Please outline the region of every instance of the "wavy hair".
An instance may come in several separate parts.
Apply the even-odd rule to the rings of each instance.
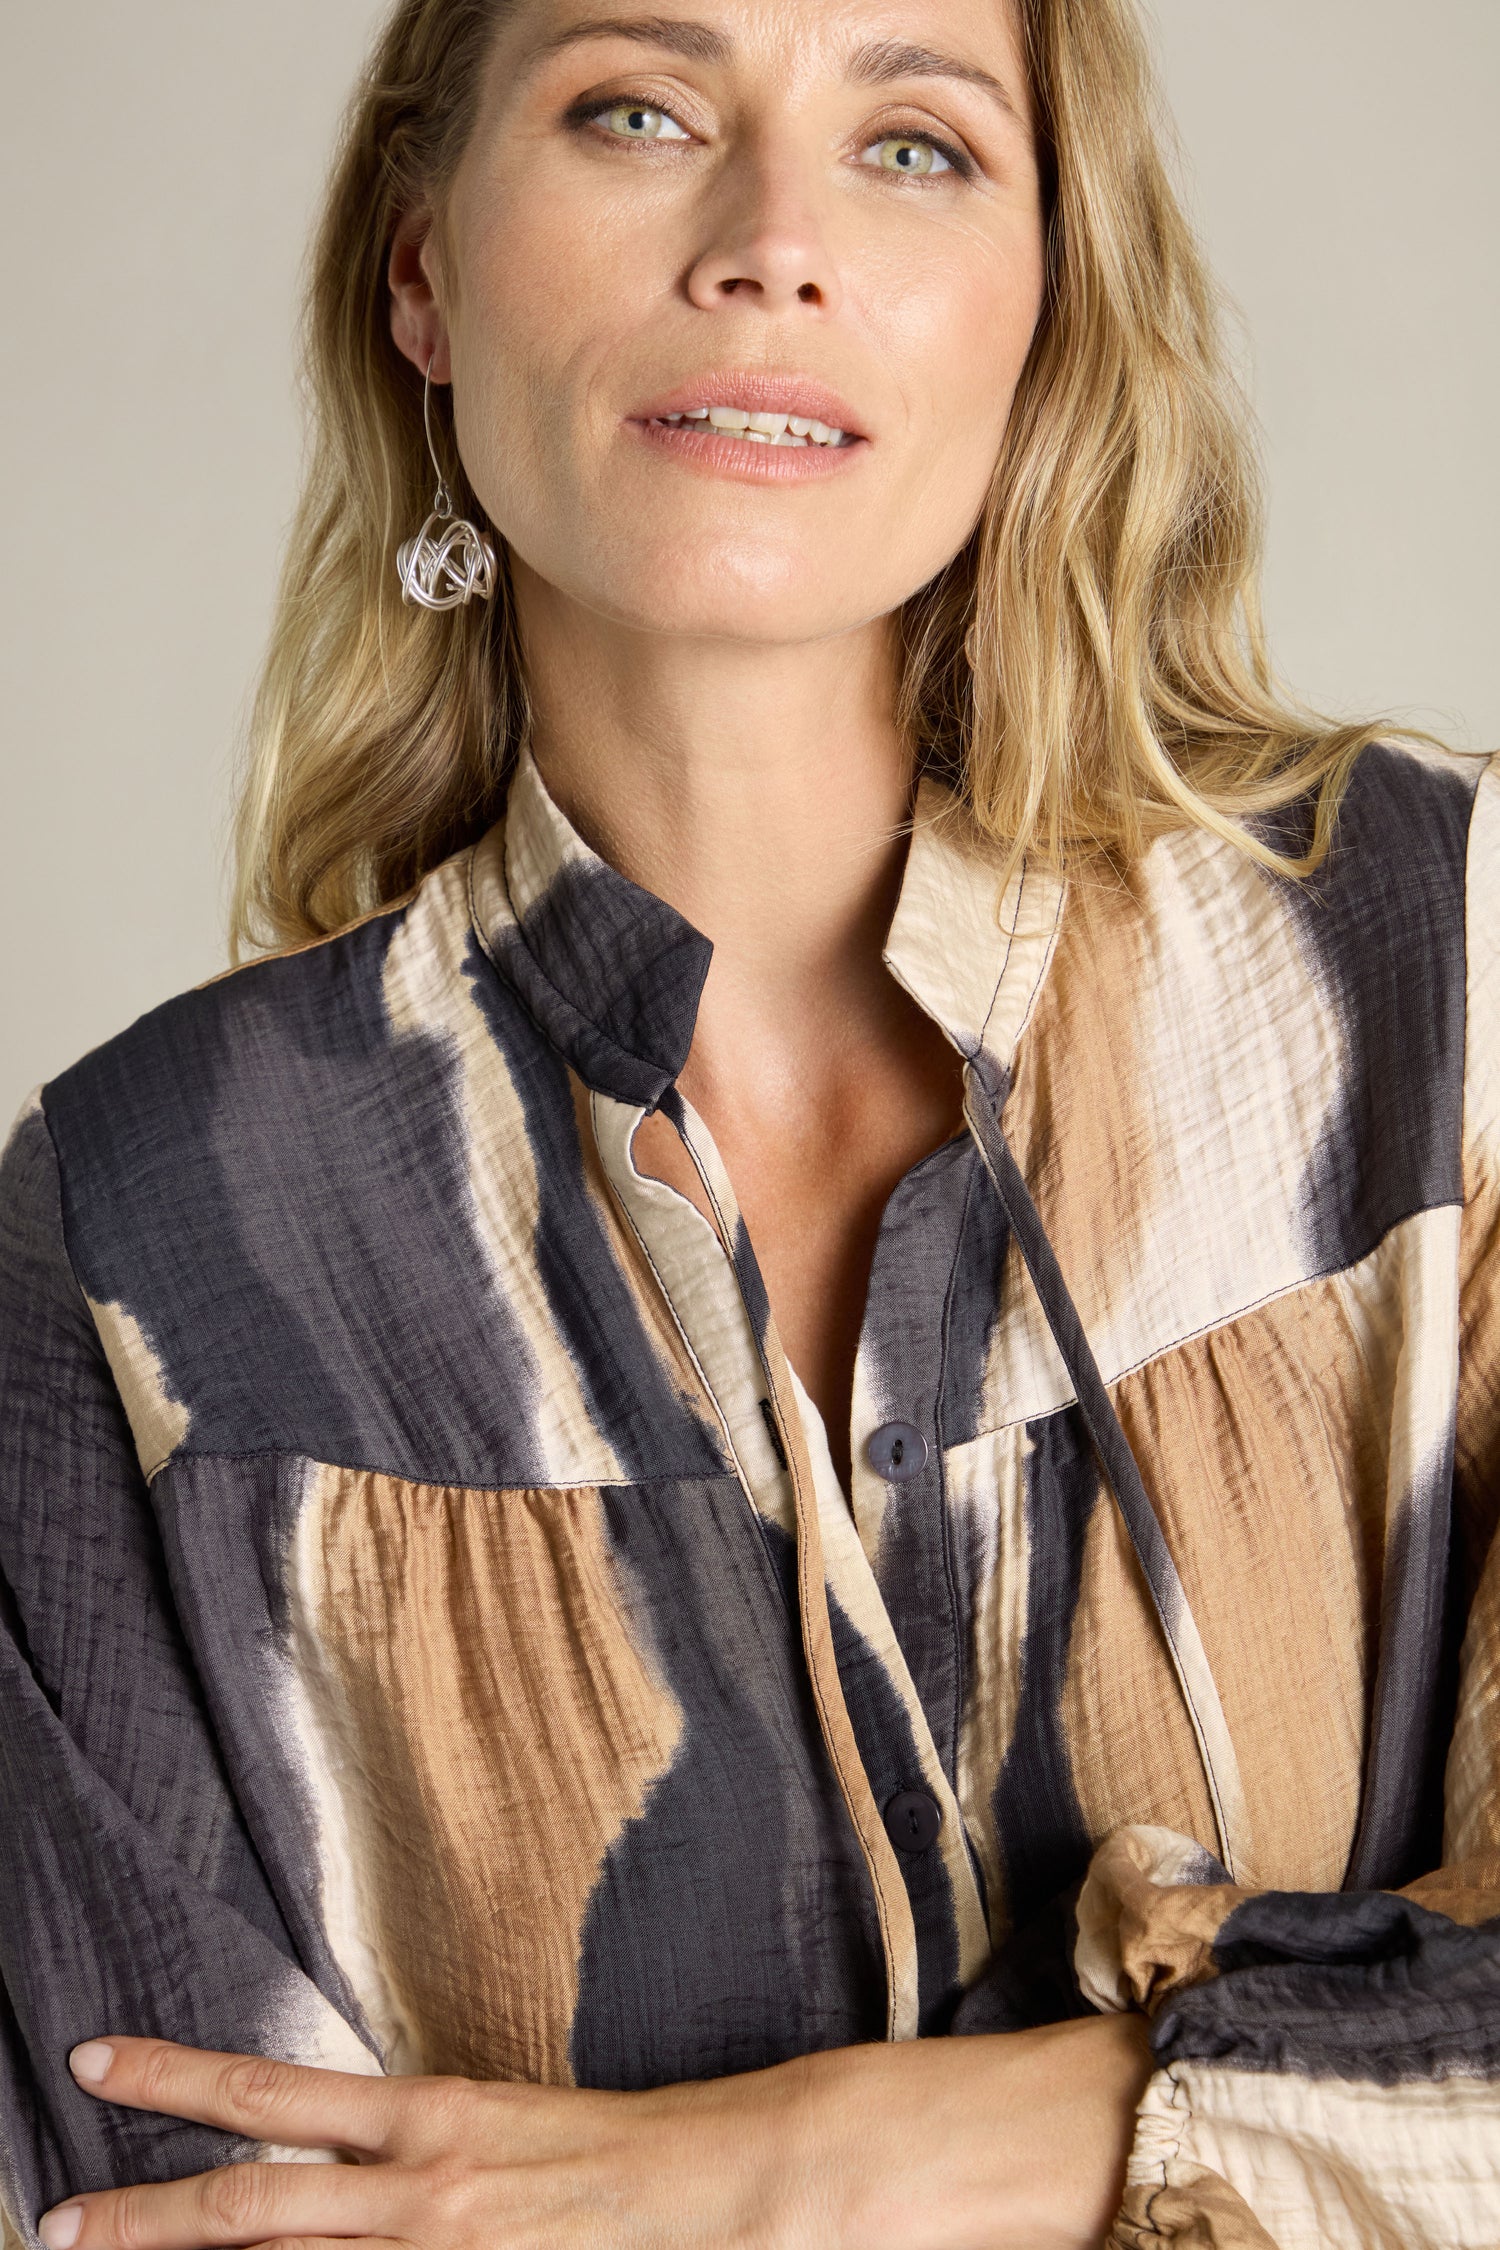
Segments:
[[[1344,779],[1376,728],[1330,726],[1287,702],[1269,670],[1259,606],[1262,524],[1257,459],[1222,346],[1215,291],[1167,174],[1149,63],[1132,0],[1021,0],[1048,204],[1046,300],[984,509],[966,548],[903,611],[899,714],[919,759],[948,778],[969,815],[1014,863],[1025,853],[1068,864],[1099,850],[1127,863],[1163,830],[1196,825],[1291,875],[1308,873],[1326,852]],[[312,939],[400,895],[494,819],[528,715],[504,553],[494,602],[433,616],[402,604],[394,552],[429,506],[421,379],[391,340],[386,266],[399,217],[424,202],[439,210],[471,129],[483,63],[506,0],[399,0],[352,100],[312,255],[303,354],[313,428],[307,477],[283,573],[236,827],[235,949]],[[1303,857],[1278,854],[1262,815],[1302,797],[1314,807]],[[459,461],[443,394],[439,438],[459,512],[483,518]]]

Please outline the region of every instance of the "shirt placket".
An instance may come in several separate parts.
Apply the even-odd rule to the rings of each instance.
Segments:
[[[987,1287],[991,1308],[998,1302],[999,1270],[976,1277],[963,1273],[966,1224],[978,1160],[968,1135],[949,1142],[910,1169],[887,1202],[877,1239],[854,1374],[850,1503],[859,1537],[896,1628],[944,1767],[953,1773],[961,1686],[963,1619],[948,1535],[944,1481],[942,1403],[954,1375],[948,1364],[948,1312],[954,1286]],[[979,1365],[957,1370],[972,1383],[983,1372]]]
[[[630,1146],[645,1109],[596,1093],[590,1106],[600,1157],[712,1401],[747,1498],[763,1520],[795,1544],[804,1652],[823,1737],[870,1873],[882,1930],[888,1978],[888,2036],[901,2039],[935,2026],[934,2019],[983,1968],[990,1949],[984,1912],[953,1786],[828,1446],[822,1421],[785,1357],[725,1167],[703,1121],[674,1093],[667,1102],[717,1218],[713,1227],[683,1195],[635,1168]]]

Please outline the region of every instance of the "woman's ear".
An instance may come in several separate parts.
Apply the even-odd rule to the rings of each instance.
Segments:
[[[432,276],[437,256],[432,213],[419,209],[403,216],[393,237],[388,264],[392,334],[397,347],[425,376],[430,369],[433,382],[443,385],[451,381],[451,358],[447,328]]]

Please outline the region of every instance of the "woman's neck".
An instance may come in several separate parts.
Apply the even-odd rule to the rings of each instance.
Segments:
[[[883,951],[905,864],[912,778],[894,720],[894,636],[887,624],[823,645],[769,649],[621,634],[553,599],[522,605],[523,636],[535,701],[537,762],[545,783],[580,833],[613,866],[678,909],[715,944],[681,1088],[710,1128],[734,1184],[785,1346],[824,1419],[836,1470],[849,1478],[854,1365],[876,1237],[887,1198],[910,1165],[958,1129],[962,1090],[955,1053],[884,967]],[[660,1114],[645,1119],[635,1138],[636,1161],[704,1208],[693,1167]]]
[[[912,773],[894,719],[895,662],[888,620],[831,643],[771,647],[648,635],[615,627],[532,582],[521,587],[523,633],[535,712],[534,750],[545,785],[586,842],[620,872],[672,905],[716,946],[703,1031],[717,1015],[814,1018],[831,1005],[856,1008],[875,977],[904,862]]]

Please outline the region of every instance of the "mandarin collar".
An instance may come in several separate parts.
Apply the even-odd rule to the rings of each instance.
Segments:
[[[478,942],[555,1047],[590,1088],[634,1105],[654,1109],[677,1079],[689,1053],[713,945],[677,911],[615,870],[586,845],[548,794],[529,750],[522,750],[502,818],[475,846],[470,875],[471,914]],[[907,867],[883,957],[889,970],[964,1056],[1002,1084],[1051,959],[1063,898],[1061,879],[1022,868],[1001,897],[999,856],[963,820],[950,791],[926,778],[918,788]]]
[[[1066,889],[1060,875],[1023,864],[1000,892],[1004,856],[973,828],[950,791],[933,778],[923,778],[918,787],[907,867],[883,957],[893,976],[938,1025],[965,1060],[986,1066],[996,1082],[1008,1081],[1014,1054],[1051,963]]]

